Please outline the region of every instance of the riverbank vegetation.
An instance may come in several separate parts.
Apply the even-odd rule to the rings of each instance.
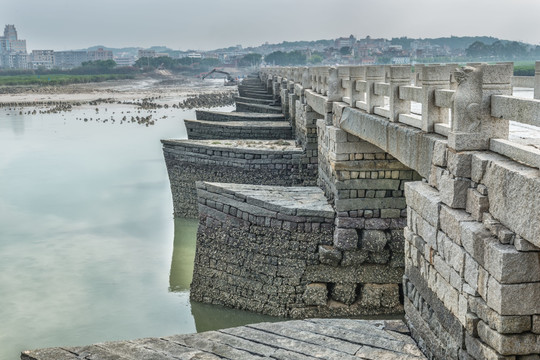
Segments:
[[[81,83],[100,82],[111,80],[129,79],[134,78],[134,75],[124,74],[109,74],[87,75],[52,74],[34,75],[36,74],[29,75],[0,75],[0,86],[38,85],[56,86]]]

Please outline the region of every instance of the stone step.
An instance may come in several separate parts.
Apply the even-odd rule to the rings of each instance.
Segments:
[[[273,100],[274,99],[273,95],[266,93],[267,92],[257,91],[239,90],[239,94],[240,96],[252,98],[259,99]]]
[[[205,110],[196,110],[196,120],[221,121],[286,121],[284,115],[280,114],[267,114],[263,113],[243,112],[224,112]]]
[[[21,355],[21,360],[120,359],[152,359],[156,360],[181,359],[289,359],[309,359],[318,358],[351,360],[360,359],[394,359],[417,360],[426,359],[412,339],[406,326],[399,320],[359,320],[335,319],[319,320],[315,319],[250,325],[195,334],[187,334],[156,338],[146,338],[128,341],[107,342],[83,347],[62,347],[25,351]]]
[[[272,105],[273,105],[274,101],[275,100],[268,99],[264,99],[247,97],[239,96],[235,96],[234,98],[235,102],[239,102],[253,104]]]
[[[266,100],[274,100],[274,96],[271,95],[263,92],[257,92],[242,90],[243,91],[239,91],[238,96],[243,97]]]
[[[279,106],[262,105],[258,104],[252,104],[240,102],[236,102],[236,111],[241,112],[251,112],[262,113],[281,114],[283,109]]]
[[[266,140],[279,139],[292,139],[292,128],[288,122],[280,121],[232,121],[228,122],[220,121],[194,120],[184,120],[187,131],[188,138],[193,140],[202,139],[229,139],[233,140],[238,139]]]

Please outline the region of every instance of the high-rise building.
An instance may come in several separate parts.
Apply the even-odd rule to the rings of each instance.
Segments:
[[[28,67],[26,47],[26,40],[19,40],[15,26],[9,24],[5,26],[4,32],[4,36],[0,37],[0,67],[12,69],[24,69]]]

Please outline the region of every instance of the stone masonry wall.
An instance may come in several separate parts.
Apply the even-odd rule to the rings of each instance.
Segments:
[[[537,359],[540,352],[540,249],[531,243],[537,234],[524,229],[536,229],[531,222],[521,228],[522,221],[535,209],[523,206],[523,199],[530,196],[537,198],[540,185],[538,169],[533,169],[489,152],[456,152],[450,149],[443,149],[443,156],[434,157],[429,183],[407,183],[405,190],[408,206],[408,222],[405,234],[406,273],[404,279],[405,306],[406,314],[413,335],[430,358],[489,359]]]
[[[237,102],[236,105],[236,111],[241,112],[251,112],[262,113],[277,114],[281,114],[281,107],[275,106],[262,105],[258,104],[253,104]]]
[[[318,161],[317,138],[317,119],[321,118],[321,116],[315,112],[308,106],[296,101],[295,110],[296,108],[295,123],[296,127],[295,132],[296,140],[296,144],[304,150],[304,164],[307,170],[313,172],[317,177]]]
[[[281,121],[285,121],[285,117],[281,114],[265,114],[234,112],[221,112],[200,110],[196,110],[196,120],[219,121]]]
[[[292,133],[291,128],[288,123],[281,121],[259,121],[255,122],[247,121],[240,121],[236,122],[232,121],[225,122],[221,121],[217,122],[190,120],[184,120],[186,127],[188,138],[193,140],[206,139],[258,139],[262,140],[279,139],[292,139]]]
[[[314,182],[314,177],[306,179],[307,173],[301,170],[303,154],[301,150],[294,147],[293,142],[257,141],[242,142],[236,141],[217,141],[163,140],[163,150],[170,180],[175,217],[185,217],[194,218],[198,217],[195,181],[206,181],[260,184],[291,186]]]
[[[402,310],[397,287],[389,285],[388,280],[395,284],[401,282],[402,270],[378,264],[357,265],[361,254],[350,254],[342,259],[341,254],[333,249],[334,213],[319,188],[273,189],[281,195],[291,191],[306,199],[318,199],[323,204],[312,208],[301,199],[283,201],[290,207],[281,207],[271,192],[261,198],[262,187],[255,187],[251,190],[260,196],[252,197],[241,191],[242,185],[198,183],[199,207],[200,214],[194,275],[191,291],[192,300],[225,305],[272,315],[298,318],[348,316],[378,313],[396,313]]]
[[[388,302],[400,303],[401,281],[396,281],[395,273],[404,274],[404,244],[403,229],[406,224],[406,204],[403,190],[406,182],[419,178],[416,172],[408,168],[380,149],[332,125],[326,125],[325,120],[318,120],[319,151],[319,186],[325,191],[325,195],[334,206],[337,212],[333,245],[332,250],[341,254],[342,264],[350,262],[360,268],[376,264],[384,268],[378,280],[386,284],[387,291],[385,297]],[[385,310],[373,308],[373,313]]]

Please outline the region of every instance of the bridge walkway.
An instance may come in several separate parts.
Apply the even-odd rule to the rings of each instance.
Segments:
[[[155,360],[176,359],[198,359],[202,360],[227,359],[285,359],[289,360],[328,359],[358,360],[363,359],[400,359],[419,360],[425,358],[409,335],[408,329],[401,320],[312,319],[285,322],[256,324],[195,334],[177,335],[160,338],[149,338],[127,341],[110,342],[80,347],[61,347],[27,351],[21,354],[21,360],[32,360],[119,359],[151,359]]]

